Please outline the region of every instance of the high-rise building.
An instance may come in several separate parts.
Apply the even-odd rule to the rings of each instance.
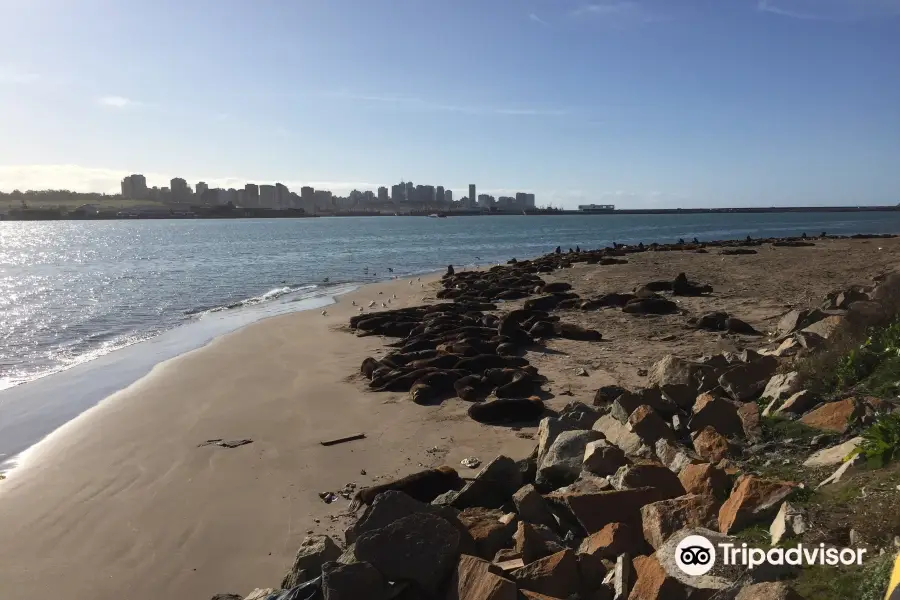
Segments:
[[[209,189],[208,185],[205,182],[201,181],[196,183],[195,189],[195,193],[198,198],[201,198],[204,192]]]
[[[181,203],[190,201],[191,191],[185,179],[181,178],[173,178],[170,182],[170,187],[173,201]]]
[[[375,193],[370,190],[368,190],[363,193],[363,203],[368,206],[371,206],[375,201]]]
[[[275,208],[285,209],[290,207],[290,193],[288,188],[284,185],[280,183],[275,183]]]
[[[145,176],[140,174],[133,174],[123,179],[121,185],[121,189],[123,197],[131,199],[145,199],[149,197],[149,190],[147,186]]]
[[[380,186],[377,191],[377,198],[379,203],[384,203],[388,202],[389,198],[388,192],[388,188],[384,186]]]
[[[515,201],[517,207],[524,208],[535,208],[535,195],[532,193],[524,193],[520,192],[516,194]]]
[[[391,199],[394,204],[398,204],[402,203],[406,201],[406,187],[404,182],[400,184],[391,186]]]
[[[452,204],[453,200],[453,193],[451,189],[446,189],[444,193],[444,199],[447,204]]]
[[[315,196],[315,189],[309,186],[301,186],[300,203],[300,207],[308,213],[313,215],[316,211]]]
[[[259,186],[259,206],[265,208],[276,208],[276,203],[275,186],[266,184]]]
[[[130,176],[124,178],[121,182],[121,194],[124,199],[132,199],[133,195],[131,180]]]
[[[490,208],[495,204],[495,200],[493,196],[486,194],[482,194],[477,196],[477,203],[479,207],[486,208]]]
[[[434,201],[437,203],[442,203],[445,201],[444,194],[445,191],[443,186],[437,186],[434,196]]]
[[[315,190],[314,199],[316,208],[324,210],[333,210],[335,206],[334,200],[332,192],[325,190]]]
[[[476,184],[469,184],[468,204],[469,208],[474,208],[476,204],[477,199],[476,188]]]
[[[428,205],[433,204],[434,200],[435,190],[434,186],[426,185],[418,185],[415,189],[415,201],[420,204]]]
[[[244,202],[246,207],[256,208],[260,206],[259,197],[259,187],[255,184],[247,183],[244,188],[245,194]]]
[[[412,181],[406,183],[406,202],[412,203],[417,202],[416,189]]]

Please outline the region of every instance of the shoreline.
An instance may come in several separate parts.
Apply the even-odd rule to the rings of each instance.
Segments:
[[[50,595],[64,590],[76,597],[154,599],[161,596],[206,598],[221,592],[247,593],[260,582],[279,582],[302,538],[310,531],[342,539],[347,501],[325,504],[318,493],[339,490],[349,483],[364,486],[426,467],[452,465],[471,455],[486,461],[500,453],[518,459],[531,452],[533,430],[483,426],[466,417],[467,403],[455,398],[427,408],[409,402],[407,393],[369,392],[358,374],[362,358],[385,354],[385,338],[352,336],[346,326],[358,305],[398,295],[391,308],[431,303],[435,298],[437,274],[418,279],[372,283],[337,298],[324,315],[309,310],[273,317],[217,338],[207,345],[157,365],[149,374],[103,401],[32,448],[23,465],[0,484],[0,596]],[[900,258],[900,238],[880,240],[826,240],[808,248],[762,248],[757,255],[724,257],[717,253],[647,252],[627,256],[628,263],[606,266],[582,264],[542,275],[547,281],[565,281],[596,291],[615,292],[683,271],[713,285],[714,296],[683,299],[691,313],[726,308],[763,330],[789,305],[802,305],[808,297],[821,298],[831,288],[865,278]],[[620,384],[632,389],[645,382],[639,372],[667,353],[688,355],[732,347],[735,342],[707,332],[686,331],[679,317],[635,318],[614,310],[563,315],[602,331],[605,341],[592,346],[568,340],[553,340],[544,352],[529,353],[529,359],[550,381],[552,408],[574,401],[591,402],[595,391],[602,385]],[[253,439],[252,443],[236,448],[197,445],[213,439]],[[366,438],[325,448],[320,441],[365,432]]]

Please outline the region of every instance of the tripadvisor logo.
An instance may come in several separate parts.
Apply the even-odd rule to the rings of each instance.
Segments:
[[[825,547],[824,543],[817,546],[805,546],[801,544],[791,548],[774,548],[767,550],[760,548],[751,548],[745,543],[738,546],[732,543],[720,543],[715,545],[706,537],[698,535],[690,535],[681,540],[676,548],[675,563],[681,571],[690,576],[701,576],[707,574],[715,565],[718,556],[724,566],[739,565],[751,569],[764,564],[779,565],[806,565],[839,566],[862,565],[863,557],[867,550],[860,549]]]

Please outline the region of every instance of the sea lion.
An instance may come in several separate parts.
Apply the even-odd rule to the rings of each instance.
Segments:
[[[497,398],[520,398],[528,396],[534,392],[536,387],[536,382],[530,375],[522,371],[516,371],[512,376],[510,381],[497,387],[494,393]]]
[[[416,369],[428,368],[431,367],[441,369],[446,369],[454,367],[459,361],[461,356],[454,354],[442,354],[431,358],[413,361],[408,364],[409,367]]]
[[[575,324],[559,322],[554,325],[556,335],[562,338],[579,341],[602,341],[602,334],[598,331],[585,328]]]
[[[485,424],[494,425],[533,421],[538,419],[543,415],[545,408],[543,403],[539,398],[531,397],[532,398],[500,399],[489,402],[473,404],[468,410],[468,414],[473,420]]]
[[[517,356],[520,352],[519,348],[514,343],[505,342],[498,345],[496,349],[496,353],[501,356]]]
[[[484,391],[485,383],[483,378],[479,375],[467,375],[455,381],[453,385],[458,397],[463,400],[471,402],[478,402],[478,395]]]
[[[371,357],[367,357],[362,363],[360,370],[361,374],[370,379],[371,379],[374,372],[381,365],[378,361]]]
[[[411,474],[399,479],[375,486],[363,488],[357,492],[349,507],[351,511],[356,511],[363,505],[370,506],[379,494],[389,491],[398,491],[406,494],[414,499],[424,503],[429,503],[439,496],[449,491],[461,489],[464,482],[455,469],[448,466],[443,466],[436,469],[429,469]]]
[[[411,400],[417,404],[425,404],[435,400],[443,393],[454,392],[454,383],[461,378],[467,376],[467,372],[461,371],[445,370],[430,373],[417,380],[411,387],[409,391]]]
[[[380,385],[374,387],[375,379],[370,383],[370,387],[375,391],[391,391],[396,392],[407,391],[413,383],[423,376],[438,369],[430,367],[428,368],[418,369],[407,372],[403,372],[395,376],[388,374],[386,381],[380,382]]]
[[[529,364],[527,360],[521,357],[505,356],[500,356],[493,354],[484,354],[473,357],[461,359],[453,368],[468,371],[472,373],[482,373],[488,369],[498,368],[522,367]]]

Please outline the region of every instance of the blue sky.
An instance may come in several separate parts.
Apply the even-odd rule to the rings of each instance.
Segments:
[[[221,185],[282,181],[294,187],[309,183],[341,193],[409,180],[454,188],[462,196],[468,183],[492,192],[534,191],[539,204],[571,206],[581,202],[610,202],[622,207],[814,204],[875,204],[900,202],[900,0],[145,0],[0,0],[0,19],[5,25],[0,44],[0,189],[61,187],[114,192],[122,175],[141,171],[158,186],[174,175]]]

